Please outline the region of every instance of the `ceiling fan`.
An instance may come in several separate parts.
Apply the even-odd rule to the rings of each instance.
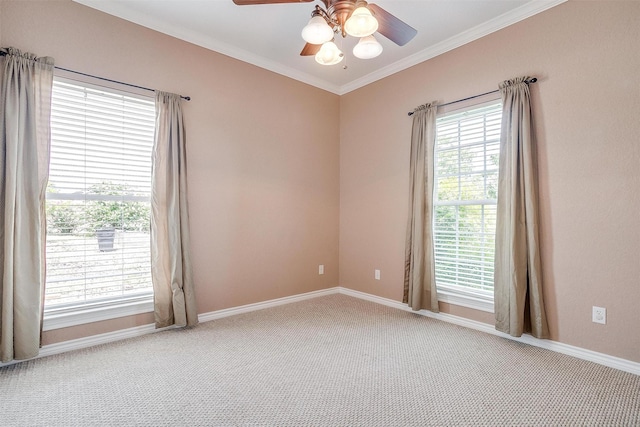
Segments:
[[[378,56],[382,51],[382,47],[373,36],[376,31],[398,45],[403,46],[416,36],[417,31],[401,20],[375,4],[369,4],[363,0],[320,0],[325,6],[316,5],[311,15],[311,19],[302,31],[302,37],[307,42],[299,55],[304,56],[315,56],[316,61],[323,65],[331,65],[339,63],[345,57],[334,42],[334,34],[341,34],[343,38],[349,35],[361,38],[353,50],[354,56],[363,59],[370,59]],[[307,3],[315,0],[232,0],[237,5],[249,5],[287,3]]]

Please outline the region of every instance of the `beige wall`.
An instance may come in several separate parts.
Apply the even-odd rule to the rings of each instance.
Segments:
[[[542,236],[545,287],[550,325],[554,340],[640,362],[640,311],[634,307],[640,299],[640,136],[639,32],[640,2],[570,2],[378,82],[340,97],[64,0],[58,1],[3,1],[0,22],[2,44],[54,57],[59,66],[192,96],[194,100],[184,105],[189,138],[188,157],[194,264],[200,313],[339,285],[397,300],[402,298],[403,259],[407,202],[410,120],[405,113],[430,100],[450,101],[495,88],[500,80],[526,74],[538,76],[540,82],[532,87],[540,151]],[[140,315],[45,333],[45,344],[151,323],[151,315]],[[489,323],[491,315],[442,303],[442,311]],[[607,326],[590,323],[592,304],[608,308]],[[382,281],[373,280],[373,269],[382,269]],[[326,275],[317,276],[317,264],[326,265]]]
[[[3,45],[54,57],[59,66],[126,82],[192,96],[192,101],[184,104],[188,137],[189,197],[191,220],[193,265],[200,313],[338,286],[339,144],[339,96],[155,32],[67,0],[59,1],[8,1],[3,4],[1,21]],[[102,322],[45,333],[44,344],[150,323],[153,317],[147,315]],[[318,276],[318,264],[325,264],[325,275]]]
[[[640,362],[640,308],[640,99],[640,24],[640,2],[578,2],[570,1],[484,38],[341,97],[340,208],[340,285],[397,300],[402,299],[405,233],[408,193],[408,165],[411,122],[406,113],[418,105],[434,100],[447,102],[496,88],[500,80],[523,75],[537,76],[540,82],[531,86],[539,144],[539,157],[544,287],[553,340]],[[487,322],[487,314],[443,305],[444,311]],[[608,322],[606,326],[591,323],[591,306],[607,307]],[[373,269],[381,269],[381,281],[374,280]]]

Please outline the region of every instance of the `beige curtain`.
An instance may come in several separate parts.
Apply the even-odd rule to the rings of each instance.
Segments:
[[[187,180],[185,134],[180,95],[161,92],[156,93],[156,120],[155,141],[153,153],[151,235],[152,280],[154,289],[155,323],[157,328],[173,325],[181,326],[194,325],[198,323],[190,257],[189,216],[187,206]]]
[[[410,183],[409,206],[405,252],[405,269],[403,302],[407,303],[413,310],[427,309],[435,312],[439,312],[435,278],[434,246],[432,233],[433,211],[434,165],[434,151],[436,132],[436,118],[437,106],[434,102],[419,107],[414,110],[412,132],[410,162]]]
[[[46,221],[45,208],[45,194],[48,177],[51,95],[53,76],[53,58],[37,58],[34,54],[24,53],[17,49],[7,48],[2,69],[2,85],[0,93],[0,135],[2,147],[0,163],[0,358],[3,362],[34,357],[39,353],[44,289]]]
[[[548,331],[542,293],[542,281],[539,240],[537,174],[537,157],[535,145],[528,81],[529,77],[522,77],[500,83],[503,106],[502,129],[501,133],[496,232],[496,243],[494,287],[494,294],[496,329],[514,336],[521,336],[523,332],[530,332],[534,336],[540,338],[548,338]]]

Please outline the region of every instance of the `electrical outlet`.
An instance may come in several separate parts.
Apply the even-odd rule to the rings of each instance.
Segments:
[[[323,275],[324,273],[324,265],[319,265],[318,269],[318,273],[319,275]]]
[[[380,270],[376,270],[378,269],[374,270],[374,276],[375,280],[380,280]]]
[[[606,308],[593,306],[592,309],[592,322],[602,324],[606,324]]]

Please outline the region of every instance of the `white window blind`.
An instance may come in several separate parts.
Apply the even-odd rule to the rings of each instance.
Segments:
[[[51,147],[50,176],[47,191],[47,275],[45,297],[45,309],[112,302],[151,294],[149,217],[150,207],[151,155],[154,135],[155,108],[153,99],[55,79],[53,88],[51,122]]]
[[[501,119],[501,104],[498,102],[446,115],[436,119],[437,133],[435,150],[434,233],[436,285],[440,289],[458,292],[493,296],[493,285],[495,242],[495,230]]]

